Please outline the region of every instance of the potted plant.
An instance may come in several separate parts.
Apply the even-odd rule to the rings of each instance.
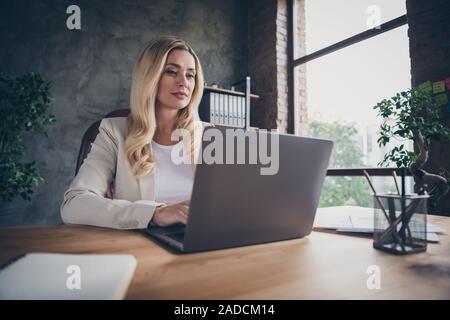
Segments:
[[[37,186],[43,179],[39,174],[34,161],[25,163],[20,161],[24,151],[23,134],[28,131],[47,136],[44,127],[55,122],[55,117],[47,112],[50,104],[53,99],[50,92],[51,86],[50,82],[44,81],[39,74],[33,73],[29,73],[15,78],[1,72],[0,77],[0,157],[0,199],[3,201],[12,201],[15,197],[19,196],[25,200],[30,200],[30,196],[33,192],[33,186]]]
[[[384,155],[384,159],[378,165],[387,165],[391,162],[395,163],[398,167],[407,167],[414,178],[416,191],[422,188],[427,191],[430,196],[430,203],[431,207],[435,206],[440,198],[448,192],[450,183],[448,172],[442,167],[438,173],[431,173],[426,171],[424,167],[428,160],[428,152],[431,141],[450,140],[450,129],[443,124],[439,104],[429,92],[414,88],[398,93],[389,99],[384,99],[378,103],[373,107],[383,119],[383,121],[380,127],[379,137],[377,141],[380,146],[386,146],[391,139],[404,140],[412,140],[414,143],[414,150],[407,150],[403,143],[399,146],[394,147]]]

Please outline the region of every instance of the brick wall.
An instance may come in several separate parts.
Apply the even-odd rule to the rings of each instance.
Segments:
[[[407,12],[409,28],[412,86],[416,86],[426,81],[438,81],[450,77],[450,24],[448,20],[450,9],[450,1],[446,0],[434,0],[430,1],[416,0],[407,0]],[[450,171],[450,142],[432,142],[430,146],[429,155],[429,161],[426,169],[433,172],[438,172],[441,167]],[[450,215],[450,194],[447,194],[445,198],[440,202],[435,213]],[[442,121],[449,126],[450,122],[449,115],[450,111],[443,108],[443,116]]]
[[[288,127],[288,107],[287,64],[288,60],[287,51],[287,0],[261,0],[251,2],[249,9],[249,73],[252,78],[252,90],[261,96],[260,100],[252,104],[252,126],[270,129],[278,128],[280,132],[286,132]],[[297,68],[295,76],[297,80],[296,93],[296,109],[295,120],[298,124],[298,133],[306,135],[307,127],[306,86],[306,70],[304,66]],[[297,22],[298,26],[296,34],[297,39],[296,58],[305,54],[305,29],[304,0],[296,0]]]
[[[252,79],[252,91],[261,96],[256,102],[252,101],[251,112],[251,125],[261,128],[274,129],[277,127],[277,99],[276,74],[277,70],[276,63],[276,49],[275,44],[276,38],[276,25],[275,21],[277,8],[277,4],[275,0],[254,0],[249,3],[248,18],[249,24],[248,29],[249,33],[248,38],[248,52],[249,60],[248,62],[249,74]]]
[[[280,132],[286,132],[288,125],[288,88],[287,84],[288,74],[287,64],[288,60],[287,51],[287,0],[277,0],[276,25],[276,45],[277,89],[277,127]]]
[[[296,98],[296,102],[298,113],[298,117],[296,121],[298,122],[298,134],[303,135],[307,135],[308,129],[308,121],[307,96],[306,63],[296,68],[297,89]],[[305,28],[305,0],[297,0],[296,3],[297,25],[297,33],[296,37],[297,41],[296,48],[296,52],[293,59],[296,59],[305,55],[306,55]]]

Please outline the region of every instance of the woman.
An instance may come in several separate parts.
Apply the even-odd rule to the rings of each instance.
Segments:
[[[129,118],[106,118],[101,121],[98,135],[92,146],[91,150],[69,188],[65,193],[60,215],[65,223],[83,224],[122,229],[146,228],[150,224],[165,226],[178,223],[186,224],[189,207],[189,200],[193,184],[195,158],[198,156],[199,142],[203,125],[198,119],[198,108],[203,92],[203,78],[202,69],[198,58],[190,46],[183,40],[172,37],[162,37],[148,44],[141,52],[133,70],[130,105],[131,111]],[[181,145],[191,164],[175,164],[171,157],[172,149]],[[173,142],[172,133],[177,129],[183,129],[191,139],[180,138]],[[103,197],[114,179],[114,196],[111,200]]]

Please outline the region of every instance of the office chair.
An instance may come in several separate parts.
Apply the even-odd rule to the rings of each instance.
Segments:
[[[91,149],[91,145],[94,141],[99,132],[99,127],[101,120],[98,120],[91,125],[86,131],[82,139],[81,145],[79,151],[76,165],[75,176],[76,176],[80,168]],[[117,109],[107,114],[104,118],[126,117],[130,114],[130,109]],[[114,180],[106,193],[104,197],[112,199],[113,195],[114,187]]]

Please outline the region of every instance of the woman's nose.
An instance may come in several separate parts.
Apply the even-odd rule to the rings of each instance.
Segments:
[[[178,81],[178,86],[183,86],[187,87],[189,83],[187,76],[183,75],[181,75]]]

